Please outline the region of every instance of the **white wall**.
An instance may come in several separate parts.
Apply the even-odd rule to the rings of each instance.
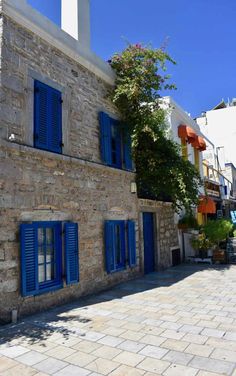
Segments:
[[[174,141],[181,145],[181,140],[178,136],[178,129],[179,125],[186,125],[190,127],[195,131],[197,135],[204,137],[202,133],[198,124],[192,119],[190,115],[185,112],[171,97],[164,97],[162,100],[162,105],[168,112],[167,122],[168,122],[170,129],[170,134]],[[187,144],[188,152],[188,158],[190,162],[194,164],[194,149],[191,144]],[[199,158],[200,170],[200,174],[203,179],[202,156],[202,152],[200,152]]]
[[[216,147],[223,146],[225,147],[225,152],[226,162],[232,162],[236,165],[236,106],[226,108],[208,111],[206,112],[206,116],[197,119],[197,121],[200,126],[202,132],[212,140]]]

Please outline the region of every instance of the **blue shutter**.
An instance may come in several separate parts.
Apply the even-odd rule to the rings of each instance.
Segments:
[[[61,92],[58,91],[52,88],[50,88],[49,100],[50,116],[49,137],[49,148],[50,150],[55,152],[60,153],[62,152],[62,101]]]
[[[77,283],[79,280],[79,267],[78,246],[78,224],[76,223],[71,223],[67,222],[69,223],[65,223],[64,227],[65,233],[65,259],[66,279],[66,283],[68,284]]]
[[[55,152],[60,153],[62,152],[62,102],[61,93],[57,90],[38,81],[35,81],[34,106],[34,143],[35,147],[46,150]]]
[[[132,267],[136,266],[136,246],[135,227],[135,222],[131,220],[127,221],[127,238],[128,250],[128,254],[129,266]]]
[[[38,255],[36,250],[37,248],[37,235],[36,228],[31,224],[22,224],[20,227],[20,233],[21,255],[21,290],[23,296],[35,295],[38,290],[38,263],[37,259]]]
[[[99,113],[100,129],[101,151],[101,153],[102,161],[108,165],[111,165],[112,161],[111,154],[111,131],[110,118],[106,113],[102,112]]]
[[[132,155],[132,143],[130,134],[126,131],[124,135],[124,147],[123,145],[124,161],[125,169],[129,170],[133,170]]]
[[[109,273],[115,269],[114,262],[114,227],[112,221],[106,221],[105,224],[105,257],[106,269],[107,273]]]
[[[126,259],[126,249],[125,232],[125,221],[117,221],[115,222],[119,222],[120,232],[120,237],[119,239],[121,247],[121,260],[119,264],[116,264],[116,268],[123,268],[125,267]],[[118,240],[117,238],[116,241]]]
[[[49,114],[48,101],[48,96],[49,90],[48,86],[45,85],[38,81],[35,81],[34,86],[34,146],[38,148],[48,150],[49,147],[48,142]]]

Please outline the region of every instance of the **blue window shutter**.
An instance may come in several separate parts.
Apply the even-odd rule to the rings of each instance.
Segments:
[[[35,295],[38,290],[38,264],[37,260],[38,256],[37,249],[37,235],[36,228],[31,224],[22,224],[20,227],[20,233],[21,255],[21,288],[23,296]]]
[[[127,236],[128,252],[129,266],[132,267],[136,266],[136,246],[135,227],[135,222],[131,220],[128,220],[127,223]]]
[[[112,221],[106,221],[105,224],[105,255],[106,269],[107,273],[111,273],[112,270],[113,272],[115,268],[114,261],[114,227]]]
[[[67,222],[69,223],[65,223],[64,227],[65,233],[65,259],[66,279],[66,283],[69,284],[77,283],[79,280],[79,265],[78,244],[78,225],[77,223],[73,223]]]
[[[49,114],[48,100],[49,94],[49,86],[45,85],[38,81],[35,81],[34,86],[34,146],[38,148],[48,150],[49,147],[48,142]]]
[[[55,89],[51,88],[50,87],[49,96],[49,111],[50,115],[49,117],[50,121],[49,132],[49,150],[59,153],[63,152],[62,151],[62,101],[61,92]]]
[[[61,93],[57,90],[38,81],[35,81],[34,88],[34,146],[38,148],[58,153],[62,153],[62,100]]]
[[[120,265],[116,265],[119,267],[125,267],[126,257],[126,250],[125,233],[125,221],[119,221],[120,231],[120,235],[121,253],[121,260]]]
[[[124,161],[125,169],[129,170],[133,170],[132,155],[132,145],[130,133],[129,135],[127,131],[126,131],[124,135],[124,145],[123,149],[124,157]]]
[[[111,165],[112,160],[111,157],[111,129],[110,118],[106,113],[102,112],[99,113],[100,129],[101,151],[101,155],[103,162],[107,164],[107,165]]]

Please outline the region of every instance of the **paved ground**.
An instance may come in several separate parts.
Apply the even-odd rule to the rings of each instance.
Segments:
[[[236,266],[226,267],[214,267],[187,265],[169,269],[161,273],[154,273],[143,278],[123,284],[106,292],[42,314],[33,316],[14,326],[8,326],[0,328],[0,375],[14,376],[45,375],[72,376],[92,376],[105,375],[120,376],[153,375],[176,376],[206,376],[229,375],[236,376]]]

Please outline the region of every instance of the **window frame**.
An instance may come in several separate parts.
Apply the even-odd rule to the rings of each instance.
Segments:
[[[128,264],[130,268],[136,267],[137,262],[136,249],[136,245],[135,220],[106,220],[105,223],[105,259],[106,269],[107,273],[113,273],[121,271],[125,269]],[[117,235],[115,230],[116,226],[119,226],[120,232],[120,240],[119,238],[120,246],[120,262],[115,262],[116,250],[117,239],[116,238]]]
[[[100,128],[101,148],[101,154],[103,162],[107,165],[111,167],[120,169],[128,171],[133,171],[134,169],[131,152],[131,138],[128,132],[128,128],[123,125],[122,122],[110,116],[104,112],[100,112],[99,115]],[[112,144],[113,140],[112,134],[112,130],[116,131],[115,141],[115,145]],[[116,161],[113,160],[113,156],[115,156]]]
[[[39,266],[38,260],[39,254],[39,249],[38,238],[36,235],[36,240],[35,249],[37,252],[37,266],[38,272],[37,276],[38,282],[37,280],[39,290],[44,292],[50,290],[51,288],[55,289],[61,287],[62,281],[62,222],[58,221],[49,221],[45,222],[44,221],[40,222],[34,222],[33,224],[37,233],[40,228],[47,229],[53,229],[54,245],[54,250],[55,258],[54,262],[56,270],[54,279],[49,281],[39,282],[39,270],[38,266]],[[48,265],[46,261],[45,266]]]
[[[20,247],[21,251],[20,255],[21,259],[21,296],[34,296],[62,288],[65,280],[67,285],[75,284],[79,282],[79,249],[78,226],[78,222],[51,220],[53,221],[34,221],[30,223],[22,223],[20,226]],[[53,262],[55,266],[55,274],[53,279],[48,281],[46,279],[46,272],[44,275],[44,281],[39,282],[39,278],[40,274],[39,269],[39,251],[38,230],[43,228],[42,246],[44,254],[44,260],[43,264],[46,271],[47,261],[45,260],[47,247],[46,241],[47,232],[44,230],[48,228],[53,230],[53,241],[50,243],[53,244],[55,258]]]
[[[111,141],[110,139],[111,147],[111,166],[117,168],[122,169],[124,164],[123,162],[124,160],[123,150],[124,146],[123,134],[122,130],[121,123],[117,120],[110,118],[110,123],[111,131],[110,129],[111,135]],[[115,139],[115,146],[113,149],[113,129],[115,133],[114,137]],[[116,161],[117,162],[113,162],[113,155],[115,155]]]

